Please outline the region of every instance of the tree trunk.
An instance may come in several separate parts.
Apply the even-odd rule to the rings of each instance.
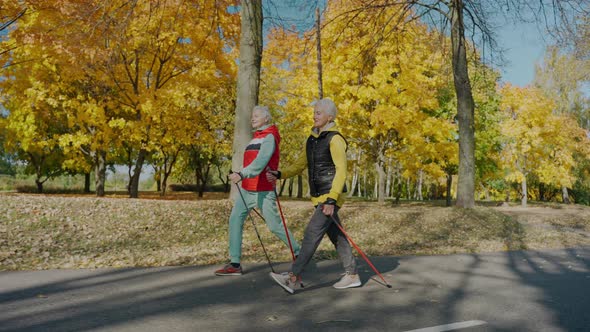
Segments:
[[[379,174],[375,174],[374,186],[373,187],[372,198],[378,198],[379,190],[379,184],[380,176]]]
[[[302,198],[303,196],[303,179],[302,175],[298,175],[297,178],[297,183],[298,187],[297,192],[297,198]]]
[[[359,197],[367,197],[367,171],[368,170],[364,169],[363,174],[363,188],[364,190],[361,194],[360,185],[359,186]]]
[[[375,165],[377,173],[376,190],[377,197],[379,203],[383,203],[384,202],[385,194],[385,173],[383,169],[383,163],[381,162],[376,162]]]
[[[321,42],[321,38],[320,15],[320,10],[318,6],[316,9],[316,39],[317,57],[318,79],[318,93],[319,99],[323,99],[323,76],[322,65]]]
[[[386,174],[385,193],[385,197],[390,197],[391,192],[392,176],[392,168],[389,162],[386,168]]]
[[[570,201],[567,187],[563,186],[562,187],[562,195],[563,203],[568,204],[572,203]]]
[[[282,181],[278,180],[276,181],[280,181],[280,187],[279,196],[283,196],[283,194],[286,184],[287,181],[285,180]]]
[[[362,188],[361,175],[359,170],[359,177],[357,187],[357,197],[362,197]]]
[[[447,176],[446,183],[446,206],[451,206],[451,202],[452,198],[451,196],[452,180],[452,175],[451,173],[447,173],[446,178]]]
[[[423,172],[421,168],[418,172],[418,179],[416,189],[416,200],[421,201],[423,200],[422,190],[423,182]]]
[[[353,174],[351,182],[350,190],[347,196],[350,197],[352,197],[356,188],[358,180],[358,165],[356,161],[353,167]]]
[[[484,197],[485,201],[490,201],[491,199],[489,191],[489,190],[482,182],[481,186],[484,193]]]
[[[95,191],[97,197],[104,197],[105,195],[106,168],[106,151],[96,151],[95,160]]]
[[[292,197],[293,193],[293,187],[294,179],[292,176],[289,180],[288,190],[288,194],[290,198]]]
[[[466,52],[466,45],[463,15],[463,0],[451,0],[451,7],[452,12],[451,17],[451,33],[453,65],[454,85],[457,97],[457,116],[459,124],[459,162],[457,196],[456,206],[464,208],[473,208],[475,205],[475,160],[474,153],[475,149],[474,104],[468,71]]]
[[[355,189],[356,190],[358,178],[358,170],[355,164],[353,171],[353,174],[350,185],[350,189],[347,196],[351,198],[354,194]]]
[[[195,179],[196,187],[195,191],[200,194],[201,182],[199,175],[199,172],[198,167],[199,167],[198,165],[195,169]],[[202,197],[202,193],[201,192],[201,196],[198,197]]]
[[[527,207],[528,196],[527,193],[528,193],[527,189],[527,185],[526,176],[521,183],[521,188],[522,192],[521,205],[523,207]]]
[[[138,155],[133,172],[133,174],[130,179],[129,188],[129,198],[138,198],[138,194],[139,180],[143,166],[144,161],[148,151],[142,148],[139,152]]]
[[[156,183],[157,191],[161,193],[161,187],[162,177],[161,179],[162,173],[161,174],[162,167],[160,167],[154,166],[154,179]]]
[[[165,159],[164,164],[160,169],[160,174],[163,173],[163,179],[160,175],[161,180],[161,186],[159,191],[161,196],[165,196],[166,192],[167,185],[167,181],[173,170],[176,162],[181,151],[181,147],[171,154],[168,154]]]
[[[35,179],[35,181],[37,189],[38,194],[39,193],[43,193],[43,183],[44,183],[42,180],[41,182],[39,178]]]
[[[127,165],[128,169],[127,170],[128,178],[128,182],[126,188],[128,194],[130,194],[131,183],[132,179],[133,171],[133,161],[132,159],[128,159],[128,163]],[[128,155],[130,156],[130,154]],[[128,157],[130,158],[132,157]]]
[[[209,174],[211,166],[207,161],[204,165],[197,165],[195,172],[196,172],[196,176],[198,180],[198,183],[200,183],[200,186],[198,186],[198,197],[202,198],[207,188],[207,184],[209,179]],[[233,185],[234,189],[237,186]]]
[[[86,193],[90,193],[90,180],[91,174],[89,173],[85,173],[84,190],[83,192]]]
[[[159,187],[160,196],[165,196],[166,192],[167,185],[167,181],[169,177],[170,173],[166,172],[165,171],[164,176],[161,180],[161,182],[159,182],[158,181],[160,189]]]
[[[396,196],[395,200],[396,204],[399,204],[402,193],[403,188],[401,172],[397,174],[399,174],[399,178],[397,184]]]
[[[263,21],[262,4],[262,0],[252,0],[248,1],[242,1],[240,10],[241,20],[241,33],[239,51],[240,50],[237,83],[237,93],[235,127],[235,131],[232,152],[232,170],[237,170],[241,169],[243,161],[243,154],[245,147],[252,137],[250,120],[253,107],[258,103],[260,76],[260,70],[262,57],[263,43],[262,45],[263,37],[262,25]],[[234,198],[236,194],[236,187],[232,186],[230,197]]]
[[[227,175],[222,175],[222,172],[221,167],[218,163],[216,166],[218,171],[218,177],[224,186],[224,192],[226,193],[230,191],[231,180],[230,182],[229,179]],[[281,188],[281,195],[282,193],[282,186]],[[280,180],[278,180],[279,182],[280,184]]]

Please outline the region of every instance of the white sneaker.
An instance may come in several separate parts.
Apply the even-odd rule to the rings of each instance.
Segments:
[[[357,287],[361,286],[361,282],[359,277],[358,274],[352,274],[346,273],[338,282],[333,285],[334,288],[339,289],[343,289]]]
[[[284,273],[280,274],[271,272],[269,274],[272,279],[280,285],[283,289],[292,294],[296,291],[294,290],[300,289],[301,287],[300,283],[296,282],[292,282],[290,274],[286,274]]]

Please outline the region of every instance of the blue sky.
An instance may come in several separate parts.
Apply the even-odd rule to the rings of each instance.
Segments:
[[[534,70],[535,64],[542,61],[548,41],[544,40],[543,36],[537,27],[532,24],[519,24],[517,25],[509,24],[502,27],[498,32],[498,41],[500,48],[505,49],[504,56],[507,62],[504,66],[498,68],[501,73],[503,82],[509,82],[515,85],[522,86],[530,84],[534,77]]]

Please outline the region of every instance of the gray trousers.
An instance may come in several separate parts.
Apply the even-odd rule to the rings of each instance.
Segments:
[[[346,272],[350,274],[357,274],[355,258],[352,253],[352,249],[346,237],[335,224],[333,220],[322,212],[322,206],[321,204],[316,207],[309,223],[306,228],[298,257],[292,264],[291,272],[296,275],[299,276],[306,266],[311,260],[321,241],[326,233],[331,241],[334,245],[338,253],[341,262]],[[340,207],[335,206],[333,217],[340,223],[340,220],[337,213]]]

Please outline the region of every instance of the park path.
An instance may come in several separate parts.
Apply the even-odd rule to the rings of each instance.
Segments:
[[[199,266],[78,270],[56,270],[0,272],[0,331],[255,331],[424,331],[588,331],[590,322],[590,248],[433,256],[371,257],[373,262],[393,287],[389,289],[380,284],[369,267],[359,259],[363,287],[346,290],[335,290],[330,285],[339,278],[340,268],[337,261],[323,261],[313,264],[305,275],[306,289],[290,296],[268,278],[269,267],[265,264],[245,265],[245,275],[238,277],[217,277],[212,273],[217,266]],[[289,265],[282,263],[274,266],[281,272]]]

